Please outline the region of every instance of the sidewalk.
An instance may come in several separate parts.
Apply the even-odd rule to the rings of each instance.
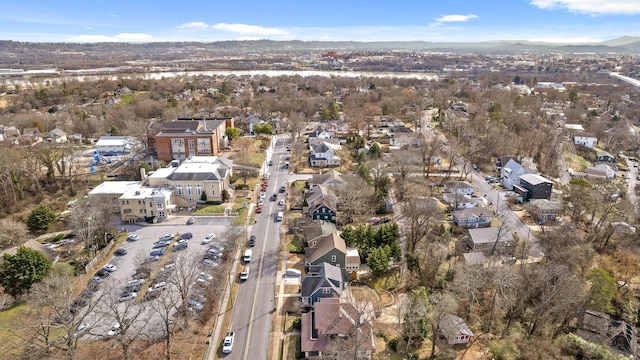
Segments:
[[[280,252],[284,255],[281,261],[281,268],[276,275],[276,293],[277,298],[276,311],[274,315],[274,323],[271,340],[271,349],[272,351],[270,359],[279,359],[280,345],[284,338],[283,318],[282,310],[284,303],[284,274],[286,273],[287,263],[286,252]],[[287,359],[283,357],[283,360]]]

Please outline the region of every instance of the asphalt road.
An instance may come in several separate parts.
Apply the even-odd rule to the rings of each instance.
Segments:
[[[280,228],[281,222],[275,220],[278,212],[283,211],[283,207],[278,205],[278,201],[286,195],[278,192],[281,185],[289,181],[289,170],[284,168],[285,158],[289,155],[285,148],[290,139],[279,137],[276,141],[272,156],[273,165],[265,167],[270,175],[266,197],[262,213],[256,215],[256,222],[252,228],[252,233],[257,239],[256,244],[252,249],[252,259],[249,268],[249,279],[241,283],[235,299],[230,328],[226,331],[232,331],[236,334],[232,353],[224,356],[225,359],[236,359],[267,360],[268,356],[273,312],[275,308],[274,298],[276,293],[276,277],[278,261],[278,255],[280,251]],[[269,197],[274,193],[278,193],[278,199],[272,202]]]
[[[486,194],[486,199],[491,202],[496,210],[497,215],[506,225],[506,227],[509,231],[517,233],[520,239],[524,239],[529,241],[530,245],[529,255],[536,258],[542,257],[544,254],[540,245],[537,239],[531,232],[530,228],[519,219],[516,215],[507,205],[503,190],[498,189],[486,182],[481,174],[476,171],[472,171],[471,177],[473,184],[478,190],[478,194]]]

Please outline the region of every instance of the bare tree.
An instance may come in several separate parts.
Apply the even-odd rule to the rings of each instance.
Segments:
[[[436,345],[439,338],[439,325],[442,319],[446,316],[457,312],[457,304],[455,296],[449,292],[433,293],[429,298],[431,305],[430,320],[432,340],[432,344],[430,358],[434,358],[436,350]]]
[[[375,195],[372,188],[366,181],[359,177],[354,175],[346,175],[342,178],[346,181],[338,185],[334,185],[334,191],[338,200],[338,222],[342,224],[364,221],[375,210]]]
[[[430,198],[419,198],[411,197],[402,206],[402,214],[404,215],[406,232],[405,236],[408,242],[408,247],[407,252],[414,253],[417,247],[432,231],[434,226],[438,220],[442,218],[442,212],[439,207],[439,203],[436,199]]]
[[[0,248],[6,248],[22,244],[27,239],[28,231],[24,222],[18,222],[14,221],[9,218],[0,219]]]
[[[112,338],[118,343],[121,348],[123,359],[127,360],[131,359],[133,343],[141,337],[145,331],[152,331],[145,326],[147,321],[146,317],[144,316],[147,312],[147,307],[145,303],[136,304],[136,300],[132,300],[123,302],[119,302],[119,293],[116,289],[115,284],[111,283],[110,289],[106,289],[104,299],[97,310],[105,323],[116,328],[115,333]]]

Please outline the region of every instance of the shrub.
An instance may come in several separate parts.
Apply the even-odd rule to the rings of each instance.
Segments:
[[[297,330],[301,330],[301,319],[302,318],[298,317],[297,318],[293,320],[292,327]]]
[[[27,219],[26,223],[27,227],[30,231],[35,233],[43,231],[47,229],[49,225],[57,220],[57,216],[55,212],[50,208],[46,205],[40,204],[31,212]]]
[[[398,345],[398,340],[397,338],[393,338],[388,341],[389,348],[390,347],[393,351],[397,351]]]

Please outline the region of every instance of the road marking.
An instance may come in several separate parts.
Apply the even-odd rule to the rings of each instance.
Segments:
[[[268,239],[263,240],[263,245],[262,252],[258,272],[258,279],[254,294],[250,315],[249,324],[247,331],[247,337],[245,341],[245,347],[243,353],[243,359],[246,360],[248,355],[248,351],[251,335],[253,320],[255,312],[255,308],[258,292],[260,286],[260,282],[259,280],[261,276],[265,254],[266,246]],[[269,227],[271,224],[272,219],[272,215],[270,212],[266,228],[264,232],[265,234],[269,234]],[[277,180],[280,174],[276,173],[275,180]],[[274,187],[276,182],[278,181],[274,181]]]

